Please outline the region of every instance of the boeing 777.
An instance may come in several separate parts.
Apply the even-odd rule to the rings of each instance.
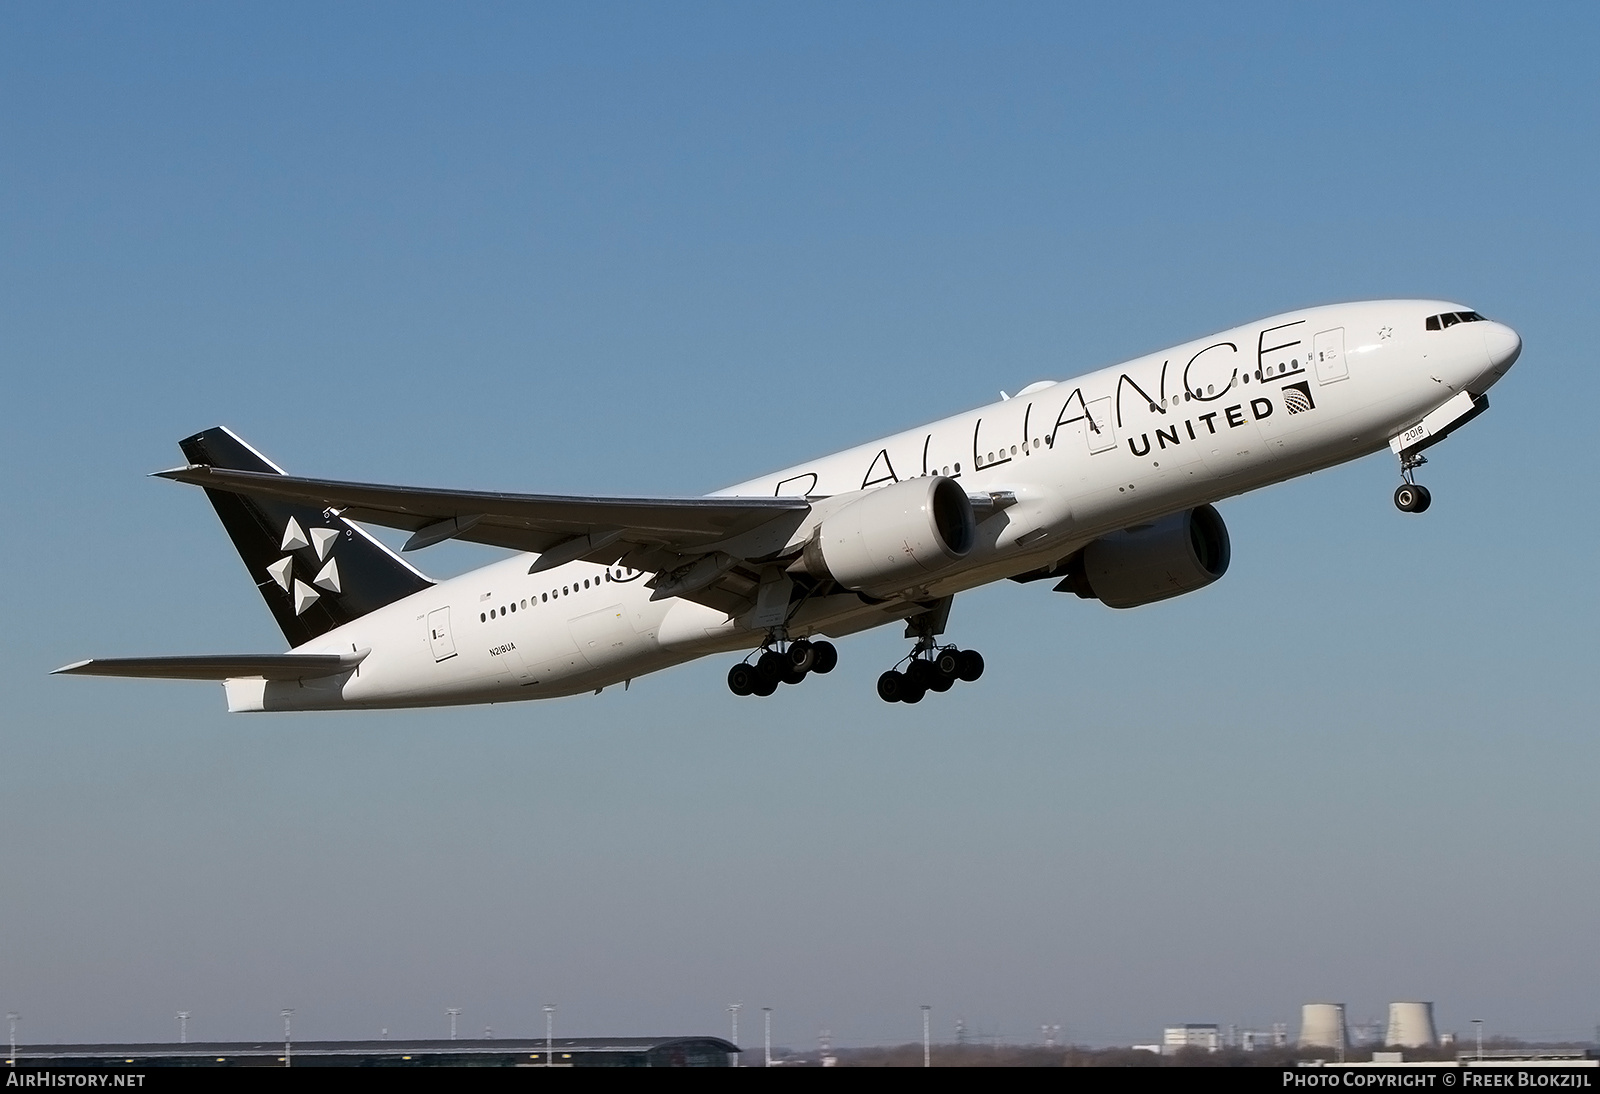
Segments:
[[[221,680],[230,711],[370,709],[513,701],[598,691],[708,654],[747,651],[727,676],[734,693],[764,695],[834,668],[839,654],[830,639],[903,620],[911,650],[877,681],[881,699],[912,703],[982,674],[982,656],[943,641],[953,596],[997,580],[1054,581],[1054,589],[1128,609],[1210,586],[1227,571],[1231,547],[1216,501],[1390,448],[1400,463],[1395,505],[1408,514],[1426,511],[1431,495],[1415,479],[1425,451],[1488,408],[1487,391],[1519,358],[1519,334],[1457,303],[1389,300],[1316,307],[1276,316],[1062,382],[1040,381],[990,405],[757,478],[705,497],[585,497],[400,487],[291,476],[226,428],[212,428],[179,442],[188,464],[159,475],[203,488],[287,639],[291,652],[88,660],[58,670],[67,674]],[[433,581],[363,529],[362,522],[411,533],[402,553],[456,538],[517,552],[504,560],[448,580]]]

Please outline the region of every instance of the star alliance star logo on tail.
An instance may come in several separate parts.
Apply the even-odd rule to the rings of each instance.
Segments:
[[[268,574],[274,582],[293,597],[296,616],[300,615],[321,597],[319,589],[336,594],[342,592],[336,558],[330,557],[334,543],[342,533],[339,528],[313,527],[307,533],[296,518],[291,517],[286,526],[280,546],[286,553],[282,558],[266,567]],[[294,552],[312,547],[321,566],[309,584],[294,576]]]

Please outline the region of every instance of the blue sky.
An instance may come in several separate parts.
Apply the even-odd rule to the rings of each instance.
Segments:
[[[0,1006],[22,1012],[28,1040],[159,1039],[186,1008],[194,1037],[266,1037],[289,1005],[304,1037],[438,1036],[453,1005],[469,1030],[531,1031],[553,999],[567,1033],[720,1031],[728,1002],[773,1006],[780,1043],[910,1041],[928,1003],[937,1022],[1025,1040],[1047,1021],[1090,1044],[1149,1040],[1165,1022],[1294,1023],[1302,1001],[1343,1000],[1359,1018],[1395,999],[1435,999],[1444,1028],[1590,1037],[1600,1016],[1592,932],[1597,876],[1593,428],[1599,19],[1591,5],[1410,5],[897,5],[271,6],[10,4],[0,14],[0,467],[7,499],[0,758]],[[881,705],[870,688],[903,644],[890,630],[844,641],[840,671],[761,703],[731,697],[716,658],[596,698],[456,711],[230,719],[212,686],[50,679],[47,670],[88,655],[281,649],[281,639],[199,492],[143,476],[178,462],[177,438],[225,422],[294,471],[371,480],[570,493],[696,493],[1213,330],[1305,304],[1398,295],[1454,298],[1519,328],[1526,350],[1483,418],[1430,454],[1426,518],[1393,511],[1394,464],[1383,455],[1225,503],[1234,569],[1203,593],[1129,613],[1009,584],[960,598],[950,636],[989,658],[984,681],[912,708]],[[492,560],[495,552],[446,544],[419,560],[440,575]]]

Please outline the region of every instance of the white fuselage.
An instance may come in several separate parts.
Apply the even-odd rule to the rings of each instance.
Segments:
[[[1106,533],[1373,453],[1462,390],[1480,395],[1508,369],[1521,345],[1511,328],[1485,320],[1425,331],[1426,316],[1465,309],[1442,301],[1393,300],[1318,307],[1276,316],[1058,383],[1033,384],[1015,397],[729,487],[722,495],[827,497],[926,475],[954,477],[972,496],[1007,491],[1017,499],[980,523],[976,549],[918,591],[918,599],[945,596],[1047,565]],[[336,629],[297,649],[305,653],[371,651],[352,674],[304,682],[227,681],[230,710],[294,710],[422,706],[541,698],[592,691],[710,653],[759,646],[763,632],[689,599],[652,599],[643,573],[576,562],[529,575],[531,555],[520,555],[448,580]],[[837,635],[896,621],[919,609],[912,600],[874,604],[852,593],[813,599],[789,622],[790,635]]]

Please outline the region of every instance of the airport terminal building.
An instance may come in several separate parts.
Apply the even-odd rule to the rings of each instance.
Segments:
[[[541,1038],[337,1041],[273,1042],[212,1042],[17,1046],[14,1063],[19,1067],[281,1067],[285,1066],[398,1067],[729,1067],[738,1048],[730,1042],[717,1037],[660,1037],[656,1038],[558,1038],[548,1043]]]

